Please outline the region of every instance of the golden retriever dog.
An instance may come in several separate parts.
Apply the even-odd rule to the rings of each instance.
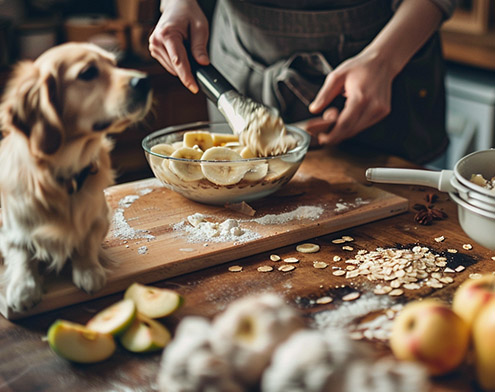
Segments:
[[[25,310],[42,300],[42,272],[53,270],[60,272],[67,261],[71,260],[73,284],[90,294],[103,287],[106,281],[106,271],[99,259],[102,242],[109,228],[110,216],[103,190],[114,182],[109,153],[112,145],[106,134],[120,132],[131,124],[142,119],[148,111],[151,104],[150,83],[146,76],[138,71],[118,68],[113,56],[95,45],[84,43],[68,43],[49,49],[34,61],[20,62],[15,68],[5,90],[0,107],[0,127],[4,136],[0,143],[0,185],[3,226],[0,233],[0,249],[3,255],[5,267],[4,278],[7,305],[15,311]]]

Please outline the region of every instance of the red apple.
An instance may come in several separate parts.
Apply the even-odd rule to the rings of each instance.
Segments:
[[[432,375],[439,375],[447,373],[458,367],[464,360],[469,345],[469,329],[467,323],[445,304],[433,299],[416,301],[406,305],[394,322],[390,340],[390,346],[397,359],[415,361],[424,364]]]
[[[485,274],[479,279],[474,280],[470,279],[464,282],[456,291],[453,300],[452,309],[460,316],[471,326],[481,309],[484,308],[487,303],[495,298],[495,275],[491,274]]]
[[[475,362],[477,378],[478,382],[484,391],[495,392],[495,298],[492,298],[479,312],[472,325],[472,333],[475,355]]]

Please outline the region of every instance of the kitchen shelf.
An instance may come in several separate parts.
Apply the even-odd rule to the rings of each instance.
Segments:
[[[446,60],[456,62],[462,64],[480,68],[491,71],[495,71],[495,29],[483,34],[476,34],[452,31],[443,29],[441,32],[444,56]]]

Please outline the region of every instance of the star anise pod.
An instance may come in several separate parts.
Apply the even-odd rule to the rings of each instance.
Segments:
[[[435,193],[427,193],[425,197],[425,199],[430,205],[435,203],[437,201],[438,197],[439,196]]]
[[[415,215],[414,220],[419,223],[423,225],[427,225],[431,224],[433,220],[441,220],[447,218],[447,214],[443,211],[433,207],[434,206],[426,206],[422,204],[416,204],[412,207],[418,211]]]

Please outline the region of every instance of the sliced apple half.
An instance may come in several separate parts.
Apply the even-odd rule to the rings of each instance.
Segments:
[[[87,322],[86,327],[94,331],[104,333],[108,333],[115,336],[122,334],[131,324],[135,317],[137,312],[135,302],[131,299],[124,299],[110,306],[98,313]]]
[[[132,299],[136,305],[138,313],[153,319],[157,318],[161,318],[169,315],[179,308],[183,302],[182,296],[172,290],[150,286],[139,284],[141,283],[133,283],[126,291],[124,295],[124,299]]]
[[[167,328],[159,322],[138,313],[130,327],[120,337],[120,341],[123,347],[132,352],[140,353],[145,352],[149,352],[163,349],[171,340],[171,335]]]
[[[91,363],[103,361],[111,356],[116,349],[116,345],[112,335],[91,330],[82,325],[64,320],[57,320],[50,327],[48,333],[48,341],[51,348],[58,355],[70,361],[81,363]]]

